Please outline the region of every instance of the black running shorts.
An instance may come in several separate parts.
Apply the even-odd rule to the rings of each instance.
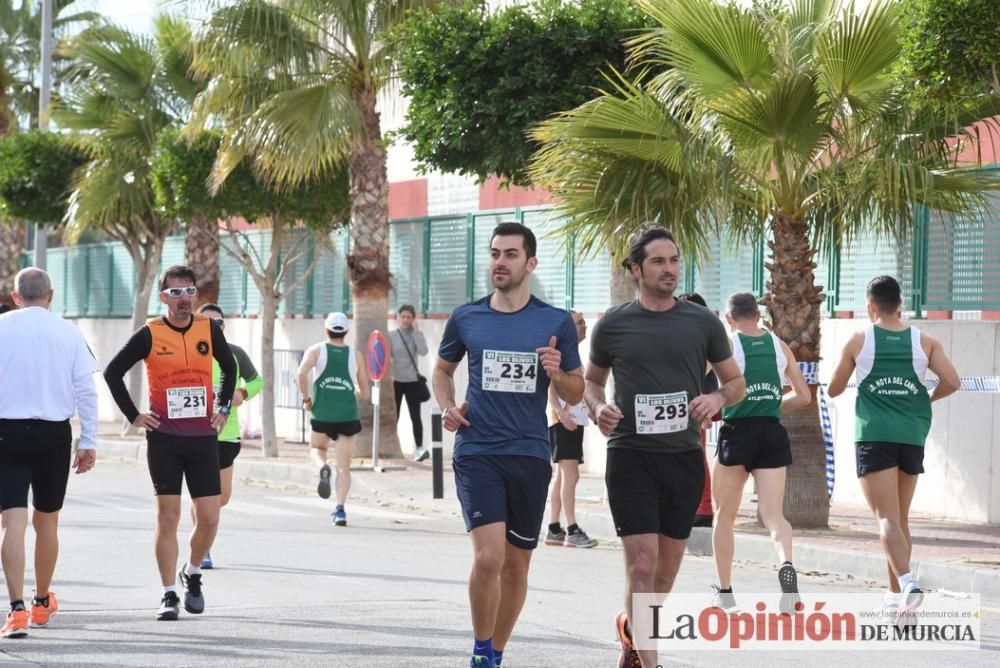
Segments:
[[[28,491],[30,486],[33,507],[40,512],[55,512],[61,510],[66,492],[71,461],[72,431],[68,421],[58,422],[26,419],[22,420],[0,420],[0,509],[27,508]]]
[[[654,533],[681,540],[689,538],[694,517],[702,497],[705,478],[705,466],[701,449],[678,453],[656,453],[613,446],[607,450],[606,481],[609,503],[617,534],[621,536]]]
[[[352,436],[360,433],[362,426],[360,420],[347,421],[343,422],[331,422],[315,420],[311,420],[312,431],[327,435],[330,439],[337,440],[340,435],[347,436]]]
[[[560,422],[549,427],[549,439],[553,462],[564,460],[576,460],[582,464],[584,460],[583,451],[584,427],[579,426],[574,430],[568,430]]]
[[[923,462],[924,454],[924,447],[915,445],[876,441],[862,441],[856,443],[856,460],[857,474],[859,478],[867,474],[895,467],[910,475],[918,475],[924,472]]]
[[[186,481],[191,499],[221,494],[219,445],[216,436],[192,436],[184,437],[153,432],[147,432],[147,459],[149,471],[156,495],[181,495],[182,481]]]
[[[722,425],[719,432],[717,454],[719,463],[726,466],[742,465],[748,472],[758,469],[768,469],[785,467],[791,465],[792,459],[791,447],[787,431],[776,417],[747,417],[728,420]]]
[[[238,456],[241,450],[241,441],[219,441],[219,466],[220,470],[230,468],[234,463],[235,458]]]

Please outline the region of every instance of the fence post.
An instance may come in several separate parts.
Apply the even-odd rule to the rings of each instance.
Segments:
[[[839,299],[841,272],[841,251],[840,244],[831,242],[828,251],[827,285],[826,294],[826,304],[829,317],[835,316]]]
[[[755,242],[752,260],[752,285],[754,292],[758,298],[763,297],[765,285],[764,275],[765,269],[764,265],[765,247],[764,234],[761,234]]]
[[[475,264],[475,214],[470,212],[466,216],[466,301],[471,303],[474,299],[476,262]]]
[[[566,308],[572,310],[575,306],[575,263],[576,259],[575,244],[576,236],[574,233],[567,242],[567,251],[565,259],[566,263],[565,282],[566,280],[565,299],[565,304]]]
[[[429,312],[430,304],[430,275],[431,253],[431,243],[432,239],[431,228],[431,220],[428,218],[423,221],[423,261],[421,283],[421,301],[422,299],[421,311],[425,314]]]
[[[912,281],[911,308],[914,312],[914,318],[919,319],[923,317],[922,307],[925,300],[928,281],[928,256],[929,234],[929,209],[925,206],[918,203],[916,210],[916,228],[914,232],[912,252]]]

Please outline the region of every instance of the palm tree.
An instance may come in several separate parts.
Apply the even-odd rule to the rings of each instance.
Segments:
[[[377,97],[389,89],[393,80],[395,49],[387,35],[410,11],[447,4],[441,0],[242,0],[216,10],[205,26],[196,57],[196,69],[209,83],[197,102],[190,130],[196,131],[221,118],[225,133],[215,172],[215,183],[222,184],[228,171],[249,155],[259,176],[286,188],[303,183],[345,160],[348,166],[351,207],[351,247],[348,259],[352,289],[355,341],[362,347],[371,330],[386,330],[390,281],[388,257],[388,190],[385,143],[381,129]],[[392,411],[382,411],[380,452],[388,457],[400,455]],[[383,403],[392,405],[392,383],[383,383]]]
[[[712,236],[724,230],[737,241],[767,237],[771,253],[765,303],[775,333],[789,343],[800,362],[819,362],[822,289],[814,284],[815,252],[865,231],[901,239],[913,225],[918,205],[965,214],[976,208],[984,191],[1000,185],[996,179],[956,168],[957,153],[970,136],[949,129],[927,111],[910,108],[891,74],[900,56],[898,36],[899,5],[880,0],[860,11],[832,0],[777,0],[747,9],[710,0],[638,0],[658,26],[631,40],[632,78],[610,74],[608,89],[598,98],[538,126],[533,136],[543,144],[533,163],[533,178],[560,198],[568,221],[562,232],[575,234],[586,250],[611,240],[619,249],[630,232],[656,218],[673,229],[683,250],[696,259]],[[786,515],[797,526],[826,526],[829,509],[824,479],[824,455],[816,405],[786,416],[796,461],[789,473]]]
[[[87,229],[98,229],[123,244],[131,255],[137,275],[132,317],[133,331],[145,323],[166,237],[174,229],[176,220],[160,216],[155,206],[150,163],[159,133],[188,119],[189,104],[200,88],[189,76],[191,31],[186,22],[164,15],[156,17],[153,37],[139,34],[119,27],[104,27],[89,31],[76,38],[66,50],[73,60],[68,92],[54,106],[54,118],[62,128],[76,131],[76,141],[91,159],[75,175],[67,232],[71,240]],[[134,369],[129,380],[131,395],[137,397],[141,381]]]
[[[39,94],[35,79],[41,59],[41,13],[36,2],[21,0],[16,9],[13,0],[0,0],[0,138],[13,134],[27,120],[31,126],[38,126]],[[0,302],[9,302],[9,294],[13,287],[13,278],[19,267],[19,262],[26,238],[25,221],[0,219]],[[54,16],[53,27],[55,35],[64,37],[69,31],[96,25],[100,20],[100,15],[95,12],[68,13],[64,11],[76,0],[54,0],[53,7]]]

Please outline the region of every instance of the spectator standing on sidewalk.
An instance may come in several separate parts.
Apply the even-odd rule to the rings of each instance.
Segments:
[[[427,355],[429,350],[425,337],[417,326],[415,309],[412,305],[404,304],[398,309],[397,316],[398,328],[389,333],[397,423],[401,414],[400,411],[404,397],[407,404],[416,449],[414,459],[419,462],[429,458],[429,451],[423,447],[423,427],[421,415],[421,403],[430,399],[426,378],[419,373],[418,358]]]
[[[71,466],[78,474],[88,472],[96,463],[97,393],[93,376],[100,368],[79,329],[49,310],[53,294],[49,277],[42,269],[26,268],[16,274],[12,296],[19,308],[0,317],[0,367],[5,375],[0,385],[0,504],[3,527],[3,569],[11,606],[0,634],[4,637],[24,637],[29,626],[44,627],[59,608],[55,595],[50,589],[58,555],[58,519],[64,500]],[[32,523],[36,534],[34,560],[35,591],[29,616],[24,604],[25,534],[28,520],[27,503],[29,488],[32,494]],[[69,418],[78,412],[81,424],[80,441],[74,458],[72,454],[72,434]]]
[[[569,406],[559,397],[554,385],[549,386],[549,440],[556,471],[550,490],[550,523],[546,533],[545,544],[569,547],[591,548],[597,545],[597,540],[589,537],[577,524],[575,513],[575,497],[579,476],[579,467],[583,462],[584,428],[590,424],[585,403],[581,402]],[[570,311],[580,343],[586,338],[587,326],[582,314],[576,311]],[[561,511],[565,512],[567,525],[564,530],[559,521]]]

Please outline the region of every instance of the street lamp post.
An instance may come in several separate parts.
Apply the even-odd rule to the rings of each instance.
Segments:
[[[40,0],[42,17],[41,52],[41,65],[38,130],[42,132],[48,131],[49,125],[49,110],[51,99],[51,83],[53,40],[53,7],[52,0]],[[41,269],[46,269],[47,247],[47,232],[42,225],[34,224],[34,265]]]

